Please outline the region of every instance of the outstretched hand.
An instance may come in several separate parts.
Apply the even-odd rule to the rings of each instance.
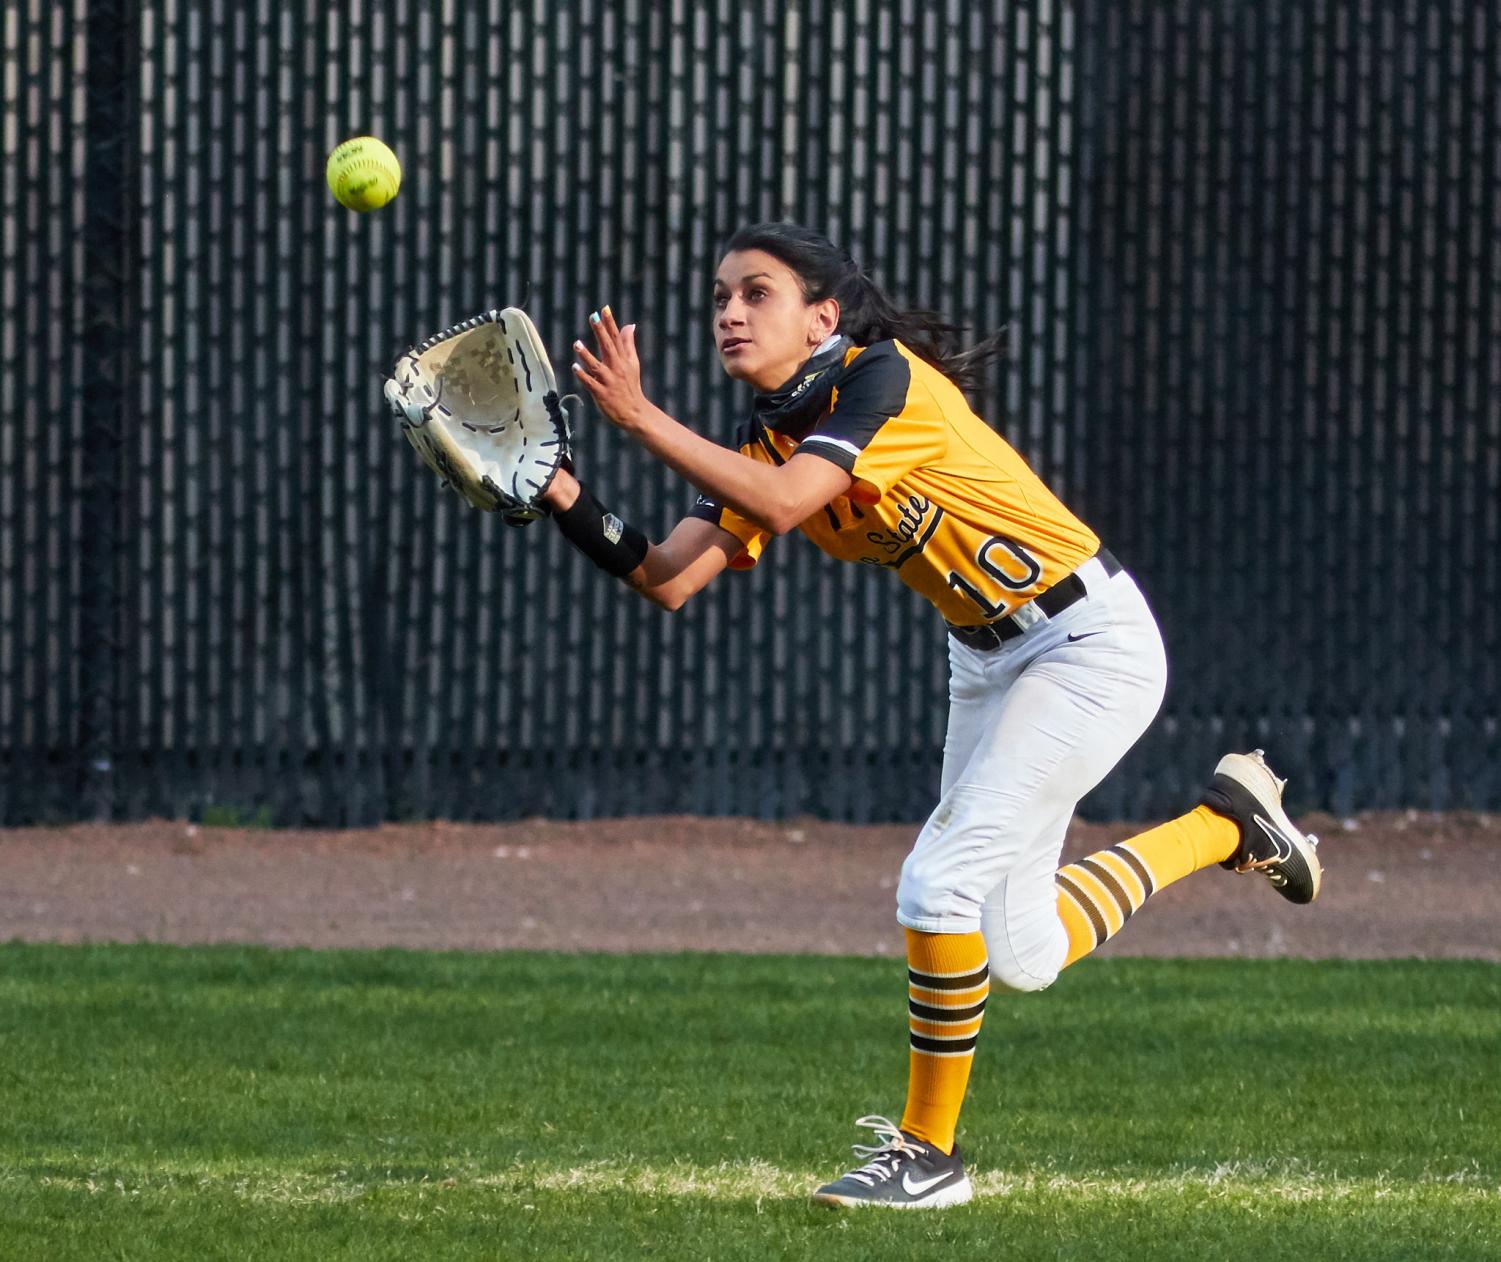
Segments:
[[[619,329],[609,305],[590,315],[590,323],[597,342],[597,352],[591,352],[580,339],[574,342],[573,348],[576,358],[572,366],[575,376],[589,392],[596,405],[610,422],[627,431],[638,428],[652,407],[642,391],[640,363],[636,348],[634,323]]]

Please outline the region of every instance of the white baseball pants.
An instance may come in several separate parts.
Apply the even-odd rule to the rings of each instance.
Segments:
[[[990,652],[973,649],[950,638],[950,703],[940,799],[904,864],[897,897],[900,924],[935,934],[983,931],[989,952],[991,985],[1030,992],[1054,981],[1068,951],[1054,881],[1067,825],[1079,800],[1101,781],[1145,731],[1160,707],[1166,684],[1166,662],[1160,631],[1140,590],[1127,572],[1108,578],[1096,559],[1078,569],[1089,596]]]

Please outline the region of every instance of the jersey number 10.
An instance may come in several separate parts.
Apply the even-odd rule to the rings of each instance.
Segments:
[[[979,568],[998,582],[1007,592],[1018,593],[1034,586],[1042,576],[1042,566],[1022,546],[1002,536],[993,536],[985,541],[977,551],[975,560]],[[968,598],[980,609],[987,620],[995,619],[1005,614],[1007,605],[992,603],[978,588],[958,573],[951,571],[948,577],[949,585]],[[1010,561],[1020,565],[1024,572],[1019,574],[1007,571],[992,555],[998,548],[1008,553]]]

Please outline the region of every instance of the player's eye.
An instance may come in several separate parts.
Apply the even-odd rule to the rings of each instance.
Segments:
[[[719,310],[725,306],[728,300],[727,294],[722,293],[715,293],[712,298],[712,305],[715,310]]]
[[[758,301],[765,296],[767,291],[763,288],[759,287],[754,287],[747,295],[750,301]]]

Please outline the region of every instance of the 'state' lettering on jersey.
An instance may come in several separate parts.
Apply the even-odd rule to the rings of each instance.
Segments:
[[[741,453],[772,465],[805,454],[829,460],[855,478],[850,491],[802,522],[799,529],[824,551],[839,559],[891,569],[955,625],[976,625],[1005,615],[1067,575],[1099,549],[1099,538],[1058,500],[1015,450],[979,418],[953,383],[899,342],[889,341],[848,350],[829,408],[800,439],[766,426],[755,416],[736,438]],[[690,514],[713,522],[739,539],[743,548],[731,563],[735,569],[754,566],[770,535],[723,505],[702,498]]]

